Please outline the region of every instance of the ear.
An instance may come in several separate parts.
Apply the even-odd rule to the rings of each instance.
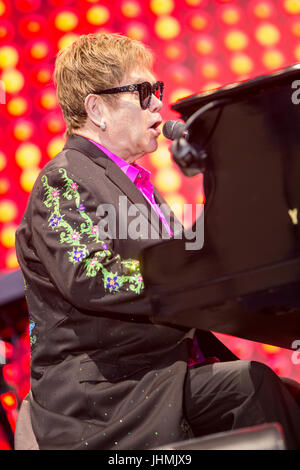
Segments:
[[[98,127],[100,127],[101,121],[103,117],[103,106],[102,102],[97,95],[93,94],[89,94],[85,99],[85,108],[89,119]]]

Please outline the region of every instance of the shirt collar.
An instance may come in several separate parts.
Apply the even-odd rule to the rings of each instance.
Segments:
[[[151,172],[147,170],[141,166],[136,163],[130,164],[107,149],[100,144],[96,142],[91,139],[87,139],[94,144],[99,148],[112,160],[116,163],[119,167],[129,178],[134,184],[138,178],[141,184],[150,181]]]

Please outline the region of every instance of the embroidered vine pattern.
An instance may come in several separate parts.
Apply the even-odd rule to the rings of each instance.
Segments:
[[[78,184],[68,177],[66,170],[63,167],[58,170],[61,173],[64,184],[63,189],[59,189],[49,185],[47,176],[43,175],[41,179],[45,192],[44,204],[51,212],[48,221],[49,226],[54,230],[60,229],[59,242],[70,245],[71,251],[68,252],[69,256],[69,261],[74,264],[79,262],[83,263],[87,277],[95,277],[100,270],[103,277],[104,288],[110,292],[118,292],[122,286],[128,284],[128,288],[137,294],[140,294],[144,287],[143,279],[140,273],[139,261],[131,259],[125,260],[121,260],[119,255],[115,256],[116,261],[124,268],[126,274],[122,275],[108,271],[103,263],[111,260],[112,254],[107,244],[98,238],[98,231],[92,220],[88,214],[80,196]],[[60,204],[61,198],[69,200],[74,200],[76,208],[83,220],[79,227],[74,228],[65,220],[65,216],[60,209]],[[100,244],[100,250],[90,256],[87,244],[83,242],[86,237],[92,241]]]

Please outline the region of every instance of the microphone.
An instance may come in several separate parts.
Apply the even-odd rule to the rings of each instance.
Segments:
[[[185,127],[185,124],[179,121],[173,120],[168,120],[170,121],[166,121],[162,129],[163,135],[167,138],[171,140],[180,139],[181,137],[185,137],[188,136],[188,131],[184,131]]]

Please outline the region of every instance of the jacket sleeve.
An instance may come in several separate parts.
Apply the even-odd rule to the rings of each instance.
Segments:
[[[117,313],[151,315],[151,305],[145,294],[143,279],[141,274],[139,261],[134,259],[122,259],[119,254],[114,252],[114,240],[101,240],[98,236],[96,210],[101,201],[97,201],[93,187],[72,174],[67,172],[65,168],[59,168],[41,176],[39,188],[32,202],[32,234],[34,247],[51,281],[66,300],[76,307],[96,312],[112,312]]]

